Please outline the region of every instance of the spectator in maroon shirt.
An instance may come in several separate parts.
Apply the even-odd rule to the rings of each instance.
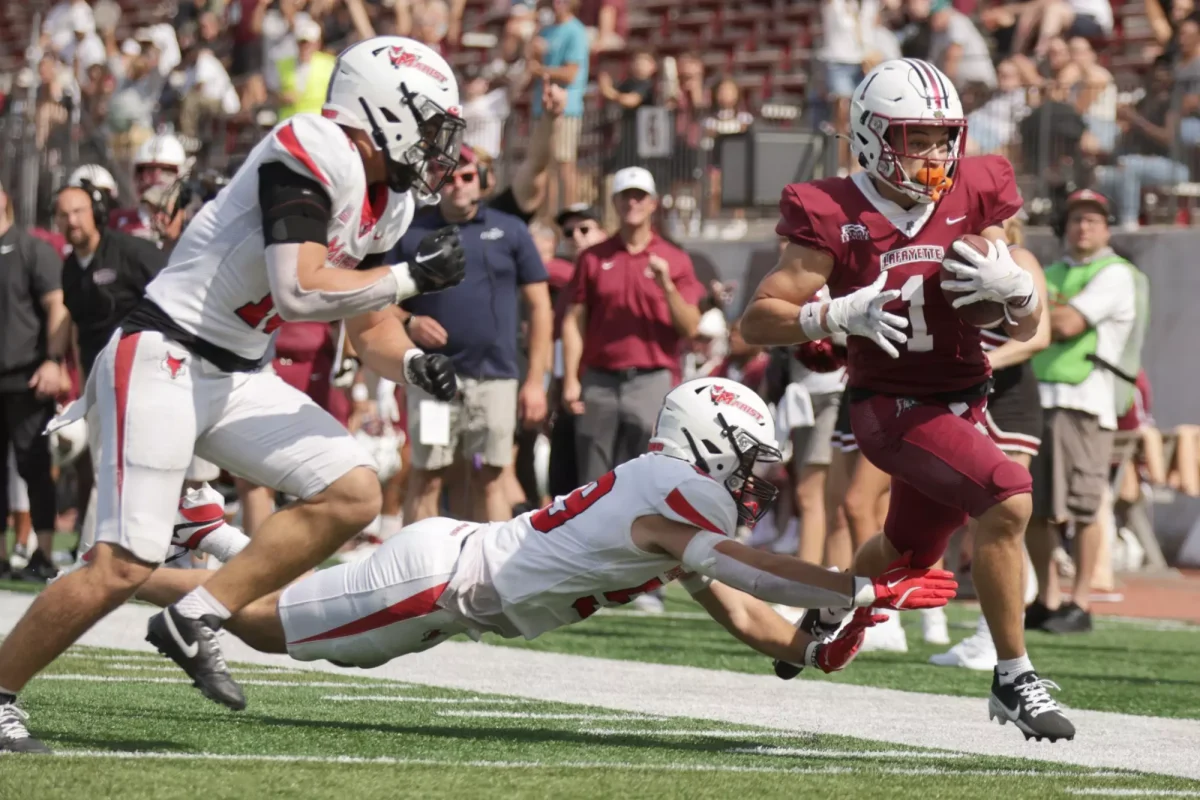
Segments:
[[[643,167],[630,167],[617,172],[613,181],[613,202],[621,225],[617,234],[581,254],[573,283],[574,293],[563,324],[564,377],[563,403],[576,416],[576,439],[580,483],[593,481],[619,464],[645,453],[663,396],[671,389],[681,340],[695,336],[700,316],[698,305],[705,292],[686,253],[658,236],[652,229],[652,217],[659,204],[653,176]]]

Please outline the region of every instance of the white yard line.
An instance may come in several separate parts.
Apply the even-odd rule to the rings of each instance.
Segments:
[[[1131,797],[1200,797],[1200,791],[1180,790],[1162,790],[1127,788],[1091,787],[1068,787],[1063,790],[1068,794],[1079,796]]]
[[[193,753],[146,751],[81,751],[57,751],[54,756],[61,758],[136,760],[167,760],[266,763],[306,763],[352,765],[429,766],[444,768],[525,769],[620,770],[659,772],[794,774],[803,775],[835,775],[861,772],[855,768],[839,766],[795,767],[669,763],[649,763],[590,761],[501,761],[483,760],[467,761],[392,757],[324,756],[300,755]],[[1023,770],[992,770],[910,769],[882,767],[870,770],[870,774],[941,776],[987,776],[1076,778],[1097,778],[1110,777],[1109,773]]]
[[[1149,717],[1080,710],[1068,711],[1079,732],[1074,742],[1045,743],[1027,742],[1013,726],[1000,727],[987,720],[988,677],[980,674],[978,697],[967,698],[847,685],[804,679],[785,682],[771,676],[567,655],[469,643],[450,642],[371,670],[353,670],[355,677],[388,679],[445,688],[563,703],[581,704],[613,711],[693,718],[788,731],[849,736],[901,745],[1063,763],[1106,769],[1127,769],[1200,779],[1200,759],[1196,759],[1196,742],[1200,742],[1200,721]],[[147,620],[154,609],[130,604],[113,612],[82,639],[80,644],[146,652],[151,648],[144,640]],[[258,653],[229,635],[222,645],[228,660],[345,675],[348,671],[324,662],[296,662],[284,656]],[[0,593],[0,634],[9,631],[34,598],[28,595]],[[930,688],[936,687],[937,671],[930,669]]]
[[[178,675],[180,671],[177,666],[163,666],[133,663],[110,663],[100,668],[123,671],[156,672],[170,673]],[[240,674],[287,675],[303,675],[302,671],[282,668],[255,668],[238,670]]]
[[[513,698],[465,697],[459,698],[410,696],[406,695],[330,695],[320,698],[324,701],[343,702],[389,702],[412,703],[449,704],[482,704],[515,705],[529,703],[525,700]]]
[[[611,715],[580,713],[534,712],[516,712],[473,710],[449,710],[438,712],[438,716],[449,717],[542,720],[571,720],[616,722],[621,721],[647,721],[647,717],[636,715]]]
[[[192,685],[192,680],[185,678],[175,678],[143,676],[109,676],[86,674],[69,673],[39,675],[38,680],[77,682],[122,683],[181,684]],[[361,683],[322,681],[285,681],[261,679],[250,679],[248,680],[238,680],[240,684],[250,686],[294,687],[301,688],[380,689],[392,688],[387,684],[378,682],[372,683]]]
[[[788,739],[800,738],[811,739],[813,735],[803,732],[779,731],[756,729],[743,730],[725,729],[664,729],[660,730],[647,728],[635,730],[627,728],[621,729],[581,728],[580,733],[598,736],[680,737],[687,736],[719,738],[738,738],[752,740],[781,738]]]
[[[905,750],[861,750],[845,751],[804,748],[791,748],[758,746],[746,748],[734,748],[726,750],[727,753],[788,757],[853,759],[874,759],[878,758],[912,760],[917,759],[929,759],[938,760],[963,758],[969,755],[961,752],[948,752]]]

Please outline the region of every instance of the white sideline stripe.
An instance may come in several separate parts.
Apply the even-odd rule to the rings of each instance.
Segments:
[[[814,758],[824,758],[867,759],[876,758],[927,759],[939,760],[964,758],[969,754],[958,752],[935,752],[908,750],[871,750],[839,751],[801,748],[759,747],[734,748],[724,751],[733,754],[748,754],[770,756],[784,756]]]
[[[491,718],[506,719],[611,721],[632,721],[653,719],[639,715],[609,715],[584,713],[528,712],[517,712],[474,710],[450,710],[438,712],[438,716],[449,717]]]
[[[512,705],[524,704],[528,702],[522,699],[504,698],[466,697],[462,698],[430,697],[399,695],[331,695],[320,698],[325,701],[344,702],[392,702],[415,703],[452,704],[489,704]]]
[[[646,729],[642,730],[624,729],[607,729],[583,728],[579,732],[591,735],[604,736],[698,736],[702,737],[755,739],[772,738],[800,738],[809,739],[813,738],[810,733],[792,731],[713,729],[666,729],[660,730]]]
[[[135,663],[112,663],[102,668],[107,669],[127,671],[180,673],[180,669],[176,666],[167,666],[147,665]],[[238,669],[239,675],[250,674],[265,674],[282,675],[286,674],[297,675],[303,675],[303,672],[281,668],[261,668],[259,669]]]
[[[53,754],[62,758],[108,758],[126,760],[201,760],[235,762],[268,762],[408,766],[432,766],[444,768],[473,767],[491,769],[618,769],[655,772],[708,772],[827,775],[863,773],[856,768],[837,766],[807,767],[788,767],[668,763],[664,764],[596,761],[498,761],[484,760],[462,761],[381,756],[377,757],[252,754],[186,753],[179,752],[66,750]],[[1113,777],[1111,773],[1022,770],[968,770],[879,768],[870,770],[871,774],[904,775],[1051,777],[1067,777],[1090,778]]]
[[[649,612],[630,609],[601,608],[596,615],[631,617],[640,618],[653,618],[683,620],[710,620],[711,618],[708,614],[701,612]]]
[[[120,683],[186,684],[191,685],[192,681],[185,678],[145,677],[133,676],[106,676],[86,674],[47,674],[39,676],[37,680]],[[331,682],[333,681],[312,681],[306,682],[257,679],[239,680],[241,685],[310,688],[344,688],[386,689],[399,684]]]
[[[145,661],[155,664],[165,663],[166,656],[137,653],[125,653],[118,655],[104,655],[98,654],[94,655],[78,650],[69,650],[59,658],[79,659],[93,661],[132,662],[133,661]]]
[[[603,710],[707,720],[709,724],[754,726],[782,731],[845,736],[891,744],[1076,765],[1096,769],[1126,769],[1200,780],[1195,743],[1200,740],[1200,720],[1152,717],[1073,709],[1067,711],[1080,733],[1075,742],[1045,743],[1028,742],[1011,726],[1001,727],[987,720],[988,679],[981,675],[977,697],[962,697],[875,688],[817,680],[781,681],[774,676],[577,656],[466,642],[449,642],[369,670],[355,670],[355,676],[547,702],[579,704]],[[147,621],[154,609],[139,605],[125,605],[102,620],[79,641],[80,645],[149,653],[154,649],[144,640]],[[226,635],[221,644],[228,661],[345,676],[346,670],[324,662],[297,662],[284,655],[262,654]],[[30,595],[0,591],[0,634],[9,632],[35,599]],[[913,719],[928,720],[928,724],[913,725]]]
[[[1132,797],[1200,797],[1200,791],[1186,790],[1164,790],[1125,788],[1086,787],[1066,787],[1065,792],[1072,795],[1085,796]]]

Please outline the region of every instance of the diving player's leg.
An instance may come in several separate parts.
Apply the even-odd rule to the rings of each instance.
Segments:
[[[286,653],[286,645],[282,625],[279,619],[277,605],[281,592],[273,592],[265,597],[255,600],[230,618],[223,627],[256,650],[269,653]],[[204,570],[187,570],[157,569],[138,590],[135,596],[139,600],[164,608],[174,603],[209,580],[215,573]]]
[[[408,526],[385,542],[366,560],[319,571],[284,589],[277,606],[288,653],[297,660],[326,660],[343,666],[375,667],[405,654],[425,650],[467,629],[460,617],[440,605],[450,584],[462,550],[462,539],[480,526],[447,518],[430,518]]]

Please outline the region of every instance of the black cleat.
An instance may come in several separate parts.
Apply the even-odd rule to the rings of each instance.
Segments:
[[[805,612],[795,627],[821,642],[828,642],[837,632],[847,615],[843,614],[835,621],[829,618],[827,611],[820,609],[810,609]],[[784,680],[790,680],[794,678],[803,670],[802,666],[778,660],[773,661],[775,675]]]
[[[998,671],[994,671],[991,695],[989,699],[989,719],[999,719],[1001,726],[1010,721],[1024,734],[1026,740],[1034,739],[1040,742],[1044,737],[1053,743],[1059,739],[1073,740],[1076,728],[1064,715],[1060,707],[1049,694],[1049,689],[1059,689],[1058,685],[1050,681],[1041,679],[1031,670],[1019,675],[1012,684],[1000,684]]]
[[[27,565],[19,572],[14,575],[22,581],[44,584],[58,576],[59,570],[45,554],[43,550],[37,549],[31,556]]]
[[[22,710],[13,703],[0,704],[0,753],[43,754],[48,754],[52,751],[42,742],[30,736],[24,724],[28,717],[27,713]]]
[[[1084,610],[1074,603],[1063,604],[1059,609],[1052,613],[1042,626],[1042,630],[1057,634],[1084,633],[1092,631],[1092,618],[1089,612]]]
[[[1039,601],[1036,600],[1025,608],[1024,621],[1024,630],[1042,630],[1045,624],[1056,612],[1049,609]]]
[[[241,688],[231,676],[220,648],[217,635],[222,623],[216,617],[207,615],[196,620],[184,617],[174,610],[172,605],[150,618],[146,640],[181,667],[193,680],[193,684],[204,696],[233,710],[243,710],[246,706],[246,699]]]

